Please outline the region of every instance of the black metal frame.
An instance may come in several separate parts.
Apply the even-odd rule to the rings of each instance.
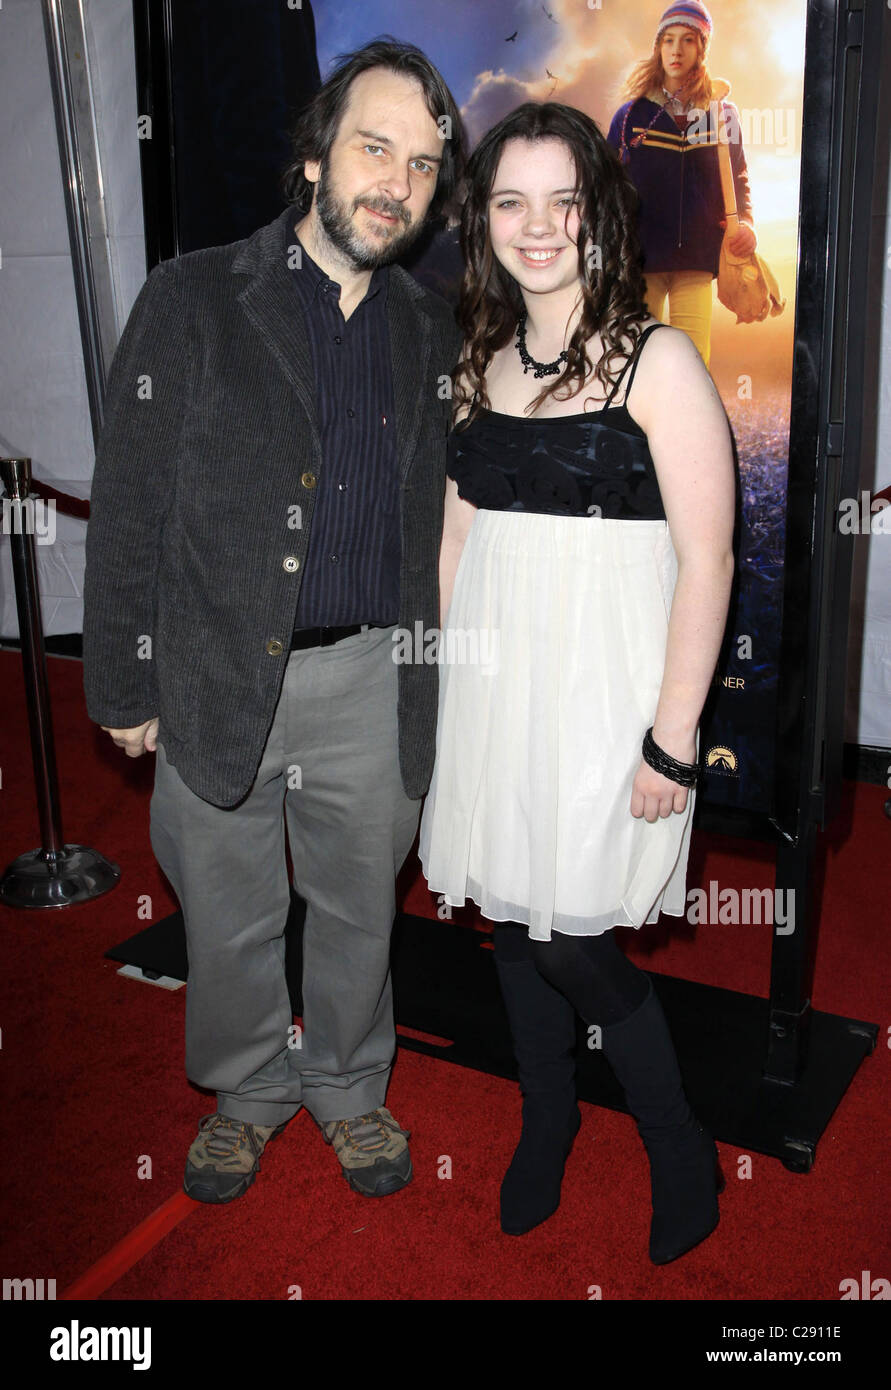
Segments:
[[[841,795],[845,682],[853,538],[838,534],[839,500],[858,495],[865,363],[862,335],[850,328],[863,322],[870,308],[867,275],[884,6],[871,0],[809,0],[803,115],[800,242],[790,441],[783,618],[777,704],[775,825],[778,831],[776,884],[795,893],[797,930],[789,936],[774,936],[770,987],[771,1013],[766,1078],[793,1085],[807,1064],[812,985],[818,930],[815,865],[817,834],[837,813]]]
[[[151,118],[151,136],[140,141],[140,157],[147,272],[160,261],[177,256],[180,252],[176,194],[172,67],[174,58],[173,43],[172,0],[133,0],[138,114]]]

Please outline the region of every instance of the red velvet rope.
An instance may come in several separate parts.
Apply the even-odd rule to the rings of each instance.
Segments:
[[[50,485],[32,478],[30,484],[30,492],[46,500],[54,500],[57,510],[66,515],[89,520],[90,504],[89,499],[78,498],[60,491]]]

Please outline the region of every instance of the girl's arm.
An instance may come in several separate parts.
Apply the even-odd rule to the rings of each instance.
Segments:
[[[696,730],[713,677],[726,625],[734,566],[732,539],[735,516],[735,483],[731,436],[726,414],[714,383],[691,339],[683,331],[664,327],[652,335],[642,351],[628,410],[646,432],[679,569],[669,621],[663,680],[653,722],[653,738],[669,755],[686,764],[696,762]],[[633,788],[631,810],[649,821],[685,808],[688,790],[658,773],[642,760]]]
[[[732,103],[724,102],[725,111],[729,108],[728,130],[731,134],[729,149],[739,227],[738,233],[729,243],[731,251],[739,255],[746,255],[755,250],[757,243],[757,235],[754,228],[751,194],[738,110]]]
[[[467,534],[477,510],[475,506],[459,497],[456,482],[450,477],[446,477],[443,530],[439,559],[440,629],[444,627],[452,596],[455,576]]]
[[[745,154],[743,146],[739,112],[733,103],[724,102],[725,109],[730,107],[731,113],[727,128],[734,135],[728,146],[731,160],[731,168],[734,180],[737,212],[740,221],[753,226],[753,216],[750,185]]]

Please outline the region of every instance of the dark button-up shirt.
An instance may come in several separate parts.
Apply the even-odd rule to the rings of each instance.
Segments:
[[[314,368],[316,408],[322,453],[308,547],[294,627],[299,628],[365,623],[396,624],[399,615],[400,509],[388,311],[389,267],[375,269],[366,295],[346,321],[340,307],[340,285],[330,279],[302,247],[292,224],[285,221],[283,255],[289,246],[301,245],[300,266],[289,275],[309,336]]]

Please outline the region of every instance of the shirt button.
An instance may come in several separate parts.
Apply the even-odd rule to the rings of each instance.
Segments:
[[[329,559],[331,563],[339,563],[339,556],[336,554],[329,555]]]
[[[308,471],[301,474],[301,482],[304,487],[308,489],[311,489],[315,487],[317,480],[316,475]]]
[[[275,656],[281,655],[284,649],[282,642],[277,639],[272,639],[266,643],[266,650],[268,654]]]
[[[300,562],[297,557],[290,555],[283,560],[283,568],[289,572],[295,572],[299,567]]]
[[[340,345],[342,340],[340,335],[335,335],[333,340],[335,344]]]
[[[348,488],[348,483],[342,482],[337,485],[339,491],[345,492]]]
[[[349,418],[355,418],[355,411],[351,408],[347,408],[347,414]]]

